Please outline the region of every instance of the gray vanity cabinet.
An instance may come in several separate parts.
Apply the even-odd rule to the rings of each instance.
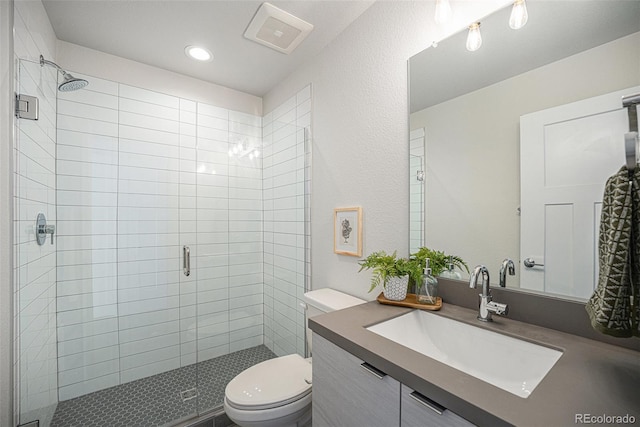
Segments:
[[[334,427],[338,426],[367,427],[384,427],[397,426],[400,418],[400,383],[389,376],[376,377],[376,371],[370,372],[364,368],[374,370],[375,368],[361,366],[364,362],[315,333],[313,333],[313,383],[312,387],[313,399],[313,427]]]
[[[401,427],[422,427],[426,426],[433,427],[470,427],[475,425],[465,419],[434,402],[403,384],[401,386]]]
[[[314,332],[313,337],[313,407],[313,427],[337,427],[341,426],[360,427],[469,427],[473,424],[420,394],[361,360]]]

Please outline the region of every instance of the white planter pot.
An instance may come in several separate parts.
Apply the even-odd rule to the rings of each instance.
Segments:
[[[409,277],[410,276],[406,275],[401,277],[387,277],[385,283],[383,294],[386,299],[394,301],[401,301],[406,299],[408,286]]]

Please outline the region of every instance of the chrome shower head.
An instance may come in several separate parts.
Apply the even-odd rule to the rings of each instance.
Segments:
[[[83,79],[77,78],[68,73],[62,71],[63,77],[63,82],[58,86],[58,90],[64,92],[68,92],[78,90],[83,88],[88,85],[88,81]]]
[[[88,85],[88,81],[86,80],[74,77],[52,61],[45,60],[41,54],[40,57],[40,66],[49,65],[54,67],[62,73],[63,78],[63,82],[58,85],[58,90],[64,92],[68,92],[78,90],[83,88]]]

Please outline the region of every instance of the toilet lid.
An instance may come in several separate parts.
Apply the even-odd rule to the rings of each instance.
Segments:
[[[226,387],[225,394],[228,403],[232,406],[239,409],[267,409],[282,406],[302,398],[311,392],[312,367],[310,361],[304,359],[297,354],[293,354],[264,361],[247,369],[235,377]]]

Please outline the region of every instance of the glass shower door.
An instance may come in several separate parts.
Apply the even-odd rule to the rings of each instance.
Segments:
[[[197,321],[194,313],[195,295],[195,270],[192,240],[195,235],[192,204],[195,198],[195,186],[192,181],[195,124],[189,110],[193,104],[176,97],[130,86],[118,84],[119,136],[118,183],[118,295],[121,381],[138,384],[144,392],[136,398],[146,398],[144,411],[153,417],[153,426],[190,418],[198,414],[197,373],[195,365],[195,332]],[[189,251],[192,265],[189,272]]]

